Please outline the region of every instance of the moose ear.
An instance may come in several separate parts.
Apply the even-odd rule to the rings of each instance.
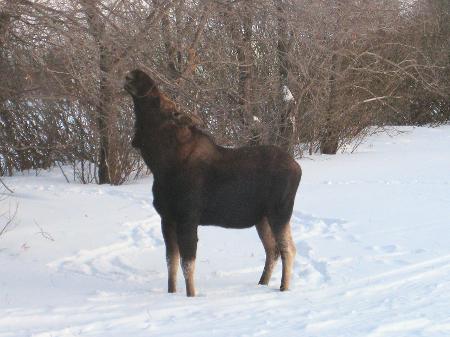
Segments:
[[[194,125],[200,128],[204,128],[205,126],[205,122],[199,116],[195,115],[190,115],[191,120],[193,124]]]
[[[188,126],[192,125],[192,121],[187,114],[182,113],[178,111],[176,111],[172,113],[172,117],[173,119],[176,123],[177,124],[181,126]]]
[[[198,117],[194,115],[189,115],[178,111],[174,111],[172,114],[173,119],[178,125],[183,126],[195,126],[202,127],[204,124],[202,120]]]

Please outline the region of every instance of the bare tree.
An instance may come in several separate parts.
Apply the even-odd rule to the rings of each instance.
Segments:
[[[142,171],[142,163],[130,145],[134,122],[131,103],[122,93],[121,83],[125,72],[133,68],[140,68],[151,74],[184,112],[197,116],[221,144],[233,146],[269,143],[278,145],[300,157],[305,151],[333,154],[345,145],[365,136],[375,127],[390,124],[438,124],[450,120],[449,94],[450,88],[450,20],[448,0],[390,1],[265,0],[261,1],[178,1],[30,0],[6,0],[0,6],[0,175],[10,175],[17,171],[46,169],[56,165],[71,165],[73,179],[87,183],[91,182],[120,184]]]

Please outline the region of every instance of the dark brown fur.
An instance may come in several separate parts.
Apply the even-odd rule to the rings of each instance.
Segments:
[[[281,290],[288,290],[295,251],[295,247],[290,234],[290,221],[296,193],[301,177],[301,169],[297,162],[279,148],[272,146],[245,147],[234,149],[226,148],[216,145],[212,139],[197,127],[191,117],[178,111],[173,103],[159,91],[154,82],[148,75],[138,69],[127,74],[125,88],[133,96],[136,119],[133,146],[139,149],[144,160],[154,175],[153,191],[155,208],[162,218],[162,231],[165,242],[169,277],[168,286],[169,292],[175,292],[177,267],[181,254],[181,264],[185,279],[187,296],[195,296],[195,291],[193,278],[197,245],[197,225],[213,225],[231,228],[246,228],[256,225],[266,253],[266,263],[259,283],[267,285],[277,258],[281,255],[283,267]]]

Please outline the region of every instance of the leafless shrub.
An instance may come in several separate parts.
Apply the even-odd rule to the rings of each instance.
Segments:
[[[450,25],[449,2],[445,0],[389,1],[346,1],[332,2],[323,0],[203,1],[91,1],[5,0],[0,8],[0,176],[23,170],[48,168],[58,163],[72,166],[72,176],[76,181],[120,184],[142,172],[143,167],[136,152],[130,146],[133,124],[130,100],[123,95],[121,82],[125,71],[138,67],[149,73],[183,110],[200,118],[219,143],[230,146],[267,143],[277,144],[299,157],[306,152],[334,153],[347,144],[368,134],[369,127],[390,124],[439,124],[450,120],[449,96],[450,88]]]

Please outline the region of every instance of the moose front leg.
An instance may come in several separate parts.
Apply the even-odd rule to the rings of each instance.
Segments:
[[[180,256],[177,238],[176,226],[172,223],[162,220],[161,224],[163,237],[165,242],[166,250],[166,257],[168,272],[168,293],[175,293],[176,291],[177,273]]]
[[[195,296],[194,275],[197,246],[198,239],[197,234],[197,226],[188,224],[183,225],[179,224],[177,227],[177,236],[178,244],[181,256],[181,265],[186,285],[186,293],[189,298]]]

